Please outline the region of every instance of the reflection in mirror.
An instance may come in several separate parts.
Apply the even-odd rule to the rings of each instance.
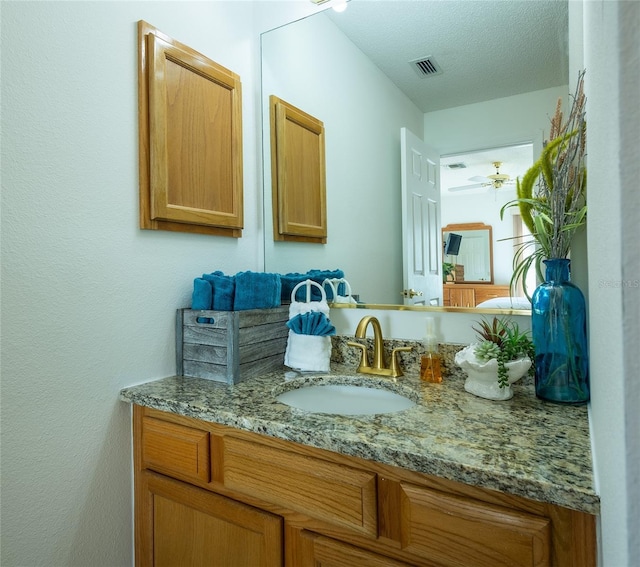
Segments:
[[[274,273],[305,272],[311,269],[342,269],[355,294],[363,301],[396,304],[402,301],[401,207],[400,131],[403,126],[422,136],[424,115],[349,40],[323,12],[262,35],[263,73],[263,121],[265,209],[271,210],[271,186],[268,97],[273,94],[323,121],[325,131],[326,194],[327,214],[327,243],[320,246],[296,242],[274,242],[270,215],[265,215],[265,269]]]
[[[271,196],[270,147],[268,136],[268,96],[278,95],[322,120],[326,128],[327,244],[319,246],[273,241],[270,215],[265,215],[265,270],[284,273],[319,268],[344,270],[354,292],[366,303],[400,304],[402,285],[402,248],[400,170],[400,129],[406,126],[445,156],[477,149],[507,146],[533,140],[533,152],[540,150],[549,107],[568,92],[567,61],[563,50],[567,42],[566,1],[525,3],[528,10],[554,10],[554,18],[528,17],[519,20],[512,5],[524,3],[482,2],[482,15],[472,11],[469,2],[454,0],[447,2],[364,2],[352,0],[345,14],[316,14],[262,35],[265,210],[270,211]],[[414,55],[454,52],[465,55],[461,45],[476,45],[489,35],[493,24],[502,41],[492,43],[503,54],[515,55],[510,72],[501,64],[496,72],[495,58],[461,89],[445,91],[441,86],[458,68],[422,81],[418,88],[429,93],[425,98],[440,105],[424,109],[416,97],[409,98],[366,54],[378,50],[399,73],[410,60],[406,52],[398,59],[382,39],[389,40],[387,30],[395,30],[391,41],[401,46],[401,38],[410,37],[415,44]],[[472,215],[473,208],[449,211],[443,195],[442,224],[480,221],[493,225],[495,238],[513,225],[511,217],[502,223]],[[494,284],[509,283],[512,246],[494,241]],[[561,80],[543,80],[543,70],[532,68],[531,51],[539,55],[547,45],[554,45],[561,55],[545,55],[545,66],[560,69]],[[422,31],[409,33],[396,18],[407,13],[422,26]],[[357,47],[342,31],[360,30]],[[506,41],[524,40],[526,47],[505,49]],[[513,74],[520,70],[538,83],[527,83]],[[533,46],[531,36],[545,36],[545,46]],[[494,173],[490,161],[488,171],[469,173],[469,177]],[[461,102],[460,91],[478,96]],[[449,43],[429,44],[433,37]],[[378,33],[378,41],[367,42],[363,35],[375,38]],[[438,57],[439,65],[447,64],[446,58]],[[485,18],[489,23],[479,26],[479,18]]]
[[[443,241],[450,241],[449,235],[456,235],[460,237],[458,248],[453,250],[445,249],[444,262],[455,264],[454,283],[480,283],[493,284],[493,274],[492,227],[482,223],[465,223],[463,224],[448,225],[442,228]]]

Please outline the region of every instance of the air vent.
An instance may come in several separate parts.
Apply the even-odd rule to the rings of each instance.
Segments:
[[[410,62],[410,64],[414,69],[419,76],[423,77],[427,77],[437,75],[443,73],[440,67],[433,57],[424,57]]]
[[[455,170],[458,169],[462,169],[467,168],[466,164],[463,162],[457,162],[459,163],[455,163],[449,164],[448,163],[447,168]]]

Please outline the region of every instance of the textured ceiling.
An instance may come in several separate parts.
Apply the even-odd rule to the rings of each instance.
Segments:
[[[328,9],[327,15],[424,113],[567,84],[568,80],[568,0],[383,0],[350,0],[347,10],[340,14]],[[423,78],[418,76],[410,62],[423,57],[433,57],[441,68],[443,73]]]

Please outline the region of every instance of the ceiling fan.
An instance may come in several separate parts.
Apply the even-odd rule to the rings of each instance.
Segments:
[[[501,174],[499,170],[502,165],[502,162],[493,162],[493,165],[496,170],[496,173],[485,177],[481,176],[476,176],[469,178],[469,181],[475,181],[475,184],[452,187],[447,190],[453,192],[485,187],[491,187],[496,190],[501,188],[505,185],[510,185],[515,182],[508,174]]]

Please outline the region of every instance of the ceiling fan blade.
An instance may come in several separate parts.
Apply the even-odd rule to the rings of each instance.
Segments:
[[[474,176],[468,179],[471,181],[486,183],[491,183],[492,181],[493,180],[489,178],[484,176]]]
[[[448,189],[448,191],[453,192],[468,190],[473,189],[480,188],[486,185],[485,183],[479,183],[477,184],[469,185],[452,187]]]

